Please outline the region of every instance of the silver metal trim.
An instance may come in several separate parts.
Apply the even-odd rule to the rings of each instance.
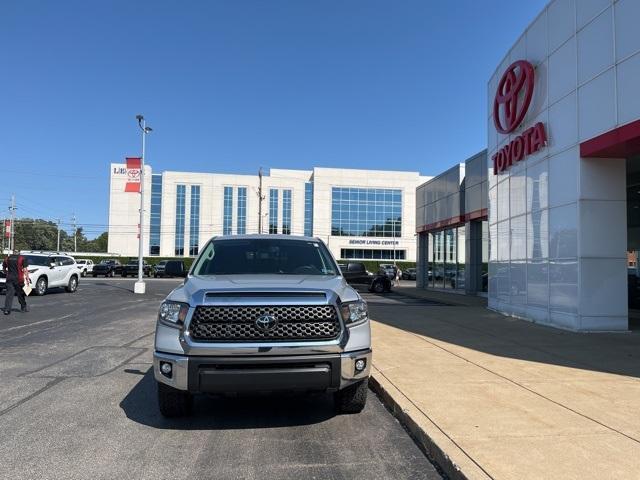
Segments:
[[[186,391],[188,388],[188,358],[184,356],[174,355],[165,353],[154,352],[153,357],[153,365],[154,377],[157,381],[168,385],[174,388]],[[161,361],[171,362],[173,368],[172,377],[168,378],[161,373],[159,367]]]

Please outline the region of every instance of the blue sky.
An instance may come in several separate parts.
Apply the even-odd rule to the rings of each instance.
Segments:
[[[20,1],[0,4],[0,162],[4,186],[0,191],[0,209],[5,212],[11,192],[17,194],[18,216],[59,218],[68,223],[74,212],[91,237],[105,230],[108,217],[108,164],[139,153],[140,138],[134,115],[142,112],[154,131],[148,138],[147,160],[156,171],[171,170],[255,173],[258,168],[308,168],[314,166],[417,170],[426,175],[436,174],[486,147],[486,81],[504,54],[543,7],[546,0],[228,0],[179,2],[162,0],[56,1]]]

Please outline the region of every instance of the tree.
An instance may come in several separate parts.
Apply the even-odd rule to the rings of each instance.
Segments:
[[[41,219],[35,219],[24,218],[15,221],[15,244],[16,248],[21,250],[54,251],[58,250],[58,225],[54,222]],[[84,252],[107,252],[108,233],[104,232],[94,240],[88,240],[84,234],[82,227],[79,227],[76,231],[76,235],[77,251]],[[61,229],[60,232],[60,250],[66,252],[74,252],[74,237]]]

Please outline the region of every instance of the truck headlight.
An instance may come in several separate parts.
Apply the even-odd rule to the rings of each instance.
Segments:
[[[183,325],[187,315],[189,307],[189,305],[184,303],[168,301],[164,301],[161,305],[159,313],[159,320],[164,323],[170,326],[179,326]]]
[[[366,322],[368,319],[368,311],[366,302],[362,300],[357,301],[345,303],[341,304],[341,311],[342,317],[348,327],[354,326]]]

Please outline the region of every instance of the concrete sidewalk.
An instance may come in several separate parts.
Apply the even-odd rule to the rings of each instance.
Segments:
[[[370,302],[374,340],[373,384],[452,478],[488,479],[639,479],[640,473],[640,332],[609,334],[580,334],[548,328],[499,315],[479,306],[450,306],[398,305]]]

